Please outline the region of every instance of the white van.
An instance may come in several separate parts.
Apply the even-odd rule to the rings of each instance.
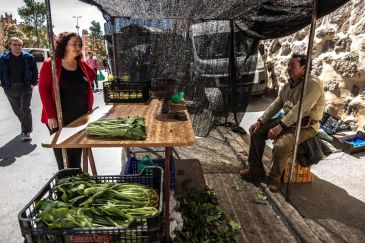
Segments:
[[[25,52],[27,52],[33,55],[36,61],[37,65],[38,72],[39,74],[40,69],[42,65],[42,64],[46,58],[50,57],[50,51],[49,49],[41,48],[23,48],[21,49]]]
[[[203,79],[207,82],[207,80],[215,83],[216,87],[228,82],[227,81],[228,77],[230,24],[228,20],[221,20],[219,21],[211,21],[199,23],[190,26],[188,34],[193,57],[191,61],[190,69],[191,73],[191,78],[196,80]],[[245,91],[251,91],[251,95],[263,95],[267,86],[267,76],[264,67],[264,63],[258,50],[256,55],[251,56],[248,63],[252,63],[250,67],[245,67],[244,64],[250,46],[249,39],[243,37],[237,32],[235,32],[235,51],[237,72],[237,78],[238,80],[242,79],[253,80],[253,82],[248,84]]]

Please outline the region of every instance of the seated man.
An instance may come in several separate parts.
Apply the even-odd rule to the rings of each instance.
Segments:
[[[262,116],[249,129],[251,137],[248,160],[249,164],[249,168],[240,171],[240,175],[243,177],[265,176],[262,160],[266,139],[274,139],[272,154],[272,166],[269,174],[270,178],[270,190],[274,192],[279,191],[281,184],[281,175],[293,153],[295,137],[295,128],[297,120],[299,105],[299,98],[305,73],[306,65],[305,67],[307,57],[305,55],[293,54],[288,63],[287,71],[290,78],[288,82],[284,85],[275,101],[267,108]],[[315,76],[309,75],[304,91],[302,107],[303,112],[302,127],[300,131],[299,144],[308,139],[315,136],[319,129],[325,103],[324,91],[322,82]],[[284,113],[283,115],[273,120],[270,119],[283,108]]]

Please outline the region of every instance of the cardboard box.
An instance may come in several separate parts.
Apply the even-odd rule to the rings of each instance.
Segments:
[[[350,154],[365,151],[365,133],[361,131],[357,131],[343,136],[333,136],[333,144],[336,148],[340,149],[345,152]],[[363,143],[361,142],[364,141]]]

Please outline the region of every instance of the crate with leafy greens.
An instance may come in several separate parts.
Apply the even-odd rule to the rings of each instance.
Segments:
[[[160,240],[162,236],[163,196],[163,172],[161,168],[155,167],[148,167],[140,175],[122,176],[91,176],[82,174],[80,169],[67,169],[59,171],[18,215],[22,235],[30,242],[72,242],[77,238],[83,242],[90,242],[84,240],[99,239],[106,239],[102,242],[152,242]]]

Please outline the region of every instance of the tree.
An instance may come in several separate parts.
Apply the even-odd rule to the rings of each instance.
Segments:
[[[8,49],[8,43],[7,43],[10,37],[16,37],[20,38],[23,42],[24,46],[27,46],[29,43],[29,38],[14,24],[6,24],[4,28],[4,36],[0,41],[1,46],[5,49]]]
[[[97,57],[99,62],[101,62],[103,58],[106,54],[106,50],[104,38],[103,33],[102,34],[100,23],[95,21],[93,21],[91,22],[91,26],[89,29],[89,40],[90,38],[88,49],[97,53]]]
[[[46,47],[48,42],[47,39],[46,28],[45,24],[46,16],[46,8],[44,2],[36,2],[33,0],[24,0],[25,6],[18,8],[18,13],[23,21],[24,21],[24,25],[23,30],[25,33],[32,41],[31,47],[34,47],[35,44],[37,48],[38,47]]]

